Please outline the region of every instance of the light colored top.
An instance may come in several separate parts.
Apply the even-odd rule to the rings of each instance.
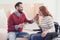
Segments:
[[[48,16],[46,16],[42,18],[40,25],[43,31],[47,30],[48,34],[50,32],[55,32],[54,22],[52,17]]]

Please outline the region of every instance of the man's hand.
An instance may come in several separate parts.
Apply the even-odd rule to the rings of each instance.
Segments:
[[[24,27],[24,23],[18,25],[19,28],[23,28]]]

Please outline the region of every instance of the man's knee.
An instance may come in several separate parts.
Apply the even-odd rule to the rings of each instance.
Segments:
[[[15,32],[9,32],[8,34],[8,38],[9,40],[13,40],[16,39],[16,35]]]
[[[19,36],[24,37],[29,37],[29,34],[25,32],[21,32],[17,35]]]

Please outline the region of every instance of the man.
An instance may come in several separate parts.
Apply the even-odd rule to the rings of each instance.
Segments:
[[[15,7],[16,11],[11,14],[8,19],[8,39],[11,40],[16,40],[17,35],[18,36],[23,37],[27,36],[26,37],[28,36],[28,33],[22,32],[23,28],[25,22],[32,23],[33,23],[33,20],[28,20],[25,15],[23,11],[23,9],[22,2],[17,2],[15,5]]]

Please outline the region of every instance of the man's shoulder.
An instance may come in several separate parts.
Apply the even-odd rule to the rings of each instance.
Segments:
[[[12,17],[16,14],[14,12],[10,14],[9,17]]]

